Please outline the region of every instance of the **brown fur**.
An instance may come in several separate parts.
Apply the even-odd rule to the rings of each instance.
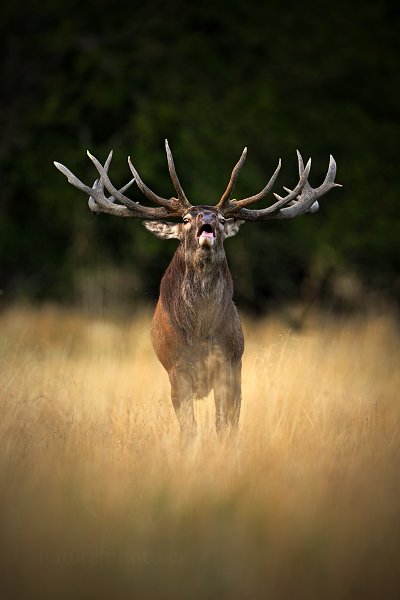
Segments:
[[[210,207],[197,207],[191,210],[191,225],[175,225],[176,237],[180,237],[181,242],[161,281],[160,294],[152,324],[152,341],[157,356],[167,371],[171,382],[171,396],[183,433],[189,435],[194,433],[196,426],[193,413],[193,399],[206,397],[213,388],[216,407],[216,424],[218,432],[226,425],[236,426],[239,418],[241,395],[241,360],[244,344],[238,313],[232,299],[233,285],[223,246],[225,234],[224,226],[218,223],[219,211]],[[196,236],[197,228],[206,221],[216,227],[214,247],[200,247]],[[165,224],[162,236],[172,238],[169,224]]]

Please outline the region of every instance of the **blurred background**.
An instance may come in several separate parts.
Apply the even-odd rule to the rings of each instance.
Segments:
[[[160,277],[176,247],[176,243],[157,240],[136,221],[89,213],[85,196],[67,183],[53,165],[53,159],[63,163],[90,185],[97,174],[85,153],[87,148],[103,161],[111,148],[115,149],[110,179],[119,187],[130,178],[126,157],[130,154],[141,176],[155,192],[169,198],[173,193],[164,153],[164,138],[168,138],[183,187],[192,204],[217,202],[245,145],[250,150],[236,189],[235,197],[250,195],[262,189],[281,156],[283,166],[275,191],[294,184],[297,176],[296,149],[314,160],[309,182],[316,187],[323,181],[331,152],[338,163],[337,181],[345,186],[326,195],[317,214],[294,220],[245,225],[238,236],[225,244],[235,284],[236,301],[242,308],[258,313],[287,302],[322,303],[334,309],[358,307],[367,298],[397,300],[400,294],[398,209],[399,203],[398,151],[399,129],[399,23],[395,2],[296,3],[286,8],[276,0],[254,4],[237,0],[193,3],[178,0],[153,2],[50,0],[3,1],[0,10],[2,53],[1,137],[0,286],[3,307],[16,300],[42,301],[49,300],[70,304],[92,301],[130,306],[157,298]],[[144,202],[138,190],[132,188],[131,197]]]
[[[400,597],[400,429],[399,314],[395,307],[400,297],[399,190],[398,166],[400,63],[398,6],[388,0],[293,3],[240,1],[4,0],[0,4],[1,83],[0,144],[0,580],[4,598],[194,598],[396,599]],[[173,195],[163,146],[167,137],[184,190],[192,204],[216,204],[245,145],[249,152],[234,194],[239,198],[255,194],[267,183],[281,156],[283,166],[274,191],[297,183],[296,149],[313,159],[310,183],[316,188],[324,179],[331,153],[338,163],[337,181],[343,185],[322,198],[320,212],[293,220],[247,224],[225,244],[245,333],[242,410],[239,435],[220,440],[215,436],[213,400],[195,403],[200,433],[191,449],[182,453],[167,377],[152,350],[149,338],[151,307],[157,299],[160,279],[178,243],[156,239],[137,220],[90,214],[85,194],[72,187],[52,163],[59,160],[90,186],[98,173],[86,155],[87,148],[103,162],[112,147],[115,153],[109,176],[118,188],[129,181],[128,154],[146,183],[161,196]],[[138,190],[131,187],[130,197],[145,202]]]

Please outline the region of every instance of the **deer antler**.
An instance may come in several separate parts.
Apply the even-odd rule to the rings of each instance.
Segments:
[[[230,196],[233,191],[235,185],[241,169],[246,159],[247,155],[247,147],[245,147],[239,160],[233,169],[229,183],[217,206],[222,211],[225,207],[229,206],[229,202]]]
[[[115,188],[108,176],[108,172],[113,153],[110,152],[106,161],[103,166],[88,150],[87,154],[99,173],[100,179],[96,180],[91,188],[82,182],[66,167],[60,163],[54,162],[55,167],[63,173],[71,184],[89,195],[89,207],[94,213],[103,212],[122,217],[144,218],[148,220],[161,220],[169,217],[179,217],[191,207],[180,185],[175,169],[171,152],[166,140],[166,146],[169,169],[174,186],[178,194],[178,198],[165,199],[157,195],[146,186],[133,166],[129,156],[128,163],[134,177],[124,186],[119,190]],[[159,208],[145,206],[128,198],[124,193],[133,183],[134,181],[146,197],[160,206]],[[104,192],[104,187],[112,195],[107,198]]]
[[[100,176],[91,187],[84,185],[66,166],[54,161],[55,166],[65,175],[70,183],[89,195],[89,207],[94,212],[103,212],[123,217],[143,218],[149,220],[160,220],[170,217],[179,217],[192,207],[187,199],[177,176],[173,159],[167,139],[165,145],[169,171],[177,196],[167,199],[160,197],[145,185],[128,156],[128,163],[134,178],[120,189],[116,189],[109,178],[108,172],[112,157],[112,150],[104,165],[88,152],[88,156],[95,166]],[[225,215],[245,221],[261,221],[273,219],[290,219],[308,212],[314,213],[319,209],[318,199],[333,188],[341,186],[335,182],[336,163],[331,155],[326,178],[319,188],[312,188],[308,182],[311,165],[310,158],[305,167],[300,153],[297,150],[299,175],[299,181],[293,190],[283,188],[289,193],[283,197],[275,193],[276,202],[266,208],[257,210],[245,208],[264,198],[271,190],[280,171],[281,159],[267,185],[257,194],[240,200],[230,198],[240,171],[246,159],[247,149],[246,147],[233,170],[228,185],[216,207]],[[134,181],[144,195],[159,206],[155,208],[142,205],[125,196],[124,192],[131,186]],[[104,187],[111,194],[108,198],[105,194]]]
[[[286,219],[293,218],[308,212],[315,213],[319,208],[318,199],[334,187],[343,187],[334,181],[336,173],[336,163],[331,155],[327,174],[323,183],[320,187],[314,189],[307,183],[311,167],[311,159],[309,159],[305,167],[301,154],[297,151],[299,171],[299,180],[294,189],[284,188],[288,192],[287,196],[282,197],[275,193],[276,202],[267,208],[257,210],[244,208],[264,198],[271,190],[281,168],[281,160],[279,159],[277,168],[266,186],[256,195],[240,200],[233,199],[229,201],[229,197],[238,176],[239,171],[246,157],[246,147],[241,158],[233,170],[228,186],[217,206],[226,216],[237,218],[244,221],[261,221],[273,219]]]
[[[173,157],[167,139],[165,139],[165,146],[167,157],[169,171],[171,179],[178,196],[179,201],[185,210],[192,207],[188,201],[179,181],[175,168]]]

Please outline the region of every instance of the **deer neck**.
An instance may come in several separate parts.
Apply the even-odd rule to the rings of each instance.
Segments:
[[[181,245],[177,250],[163,279],[161,290],[162,299],[172,318],[189,334],[202,338],[210,337],[224,318],[228,303],[232,301],[232,282],[224,250],[212,253],[206,252],[189,253]]]
[[[207,249],[200,249],[194,252],[182,249],[184,268],[184,273],[182,281],[182,294],[184,298],[189,297],[191,302],[201,302],[205,300],[211,303],[214,299],[217,302],[222,300],[221,296],[225,290],[226,284],[226,275],[228,271],[228,267],[224,250],[222,246],[217,250],[212,252]]]

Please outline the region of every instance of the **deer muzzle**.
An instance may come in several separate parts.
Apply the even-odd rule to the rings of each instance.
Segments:
[[[201,247],[213,246],[216,236],[216,225],[215,218],[209,217],[208,215],[198,219],[198,223],[196,235],[198,243]]]

